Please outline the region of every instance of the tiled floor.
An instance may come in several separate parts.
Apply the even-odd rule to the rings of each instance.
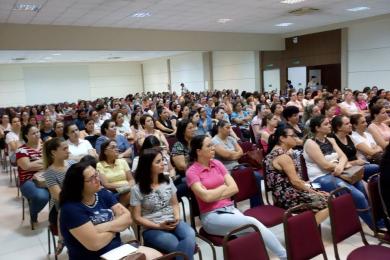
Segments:
[[[17,198],[17,191],[14,185],[10,186],[8,174],[2,171],[0,174],[0,203],[1,207],[0,214],[0,260],[31,260],[54,259],[53,254],[48,257],[47,236],[47,225],[48,209],[46,208],[39,216],[39,224],[35,231],[30,230],[27,211],[26,220],[22,223],[22,205],[21,198]],[[341,259],[346,259],[347,254],[356,247],[362,245],[360,236],[357,235],[345,241],[339,245]],[[328,259],[334,259],[333,247],[331,243],[329,220],[322,225],[322,234],[325,247],[328,255]],[[211,251],[208,246],[200,241],[199,243],[203,255],[203,259],[208,260],[212,258]],[[280,240],[284,243],[284,236],[282,226],[280,225],[272,229],[277,235]],[[377,240],[371,236],[366,236],[370,244],[378,244]],[[217,255],[218,259],[223,259],[222,250],[217,247]],[[60,255],[59,259],[67,259],[66,250]],[[247,208],[248,204],[242,204],[240,208]],[[366,233],[373,234],[365,226]],[[271,259],[277,259],[277,258],[271,255]],[[322,257],[318,257],[314,259],[322,259]]]

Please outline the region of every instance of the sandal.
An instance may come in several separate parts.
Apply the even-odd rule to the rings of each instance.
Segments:
[[[59,239],[56,246],[55,255],[57,256],[61,254],[65,246],[63,239]]]

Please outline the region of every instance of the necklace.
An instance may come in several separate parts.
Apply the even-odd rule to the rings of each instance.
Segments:
[[[97,194],[95,192],[94,196],[95,194],[95,202],[91,205],[89,205],[85,203],[82,201],[82,202],[85,206],[89,208],[93,208],[97,205],[99,198]]]

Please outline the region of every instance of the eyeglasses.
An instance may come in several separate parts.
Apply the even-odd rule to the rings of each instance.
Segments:
[[[90,176],[89,178],[84,181],[85,182],[99,181],[99,173],[97,170],[94,175]]]
[[[105,149],[110,150],[118,150],[118,148],[115,144],[115,146],[109,146]]]

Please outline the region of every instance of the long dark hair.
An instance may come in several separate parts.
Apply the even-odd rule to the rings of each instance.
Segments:
[[[43,153],[42,151],[44,164],[45,169],[47,169],[50,165],[54,163],[54,158],[52,152],[56,150],[61,146],[62,141],[59,137],[55,137],[47,141],[43,144]]]
[[[155,136],[153,135],[147,136],[144,140],[143,144],[141,148],[141,151],[143,151],[143,150],[155,147],[159,147],[161,144],[160,140]]]
[[[292,129],[288,127],[287,128],[284,124],[280,124],[276,129],[274,133],[273,134],[269,136],[268,143],[268,147],[267,154],[271,152],[274,147],[278,144],[280,144],[280,137],[287,137],[288,133],[288,129]]]
[[[99,155],[99,161],[106,161],[107,157],[105,153],[106,148],[108,147],[111,142],[117,143],[116,142],[115,140],[108,140],[103,143],[102,144],[100,150],[101,148],[100,152],[101,151]]]
[[[321,125],[324,121],[326,117],[323,115],[318,115],[311,118],[309,126],[310,127],[310,131],[314,134],[317,132],[316,127],[320,127]]]
[[[81,202],[82,198],[83,198],[82,194],[84,187],[84,177],[83,173],[85,169],[92,165],[88,162],[80,162],[69,166],[71,167],[67,170],[60,195],[59,201],[60,207],[67,202]]]
[[[197,161],[198,157],[197,154],[197,150],[202,148],[204,140],[207,136],[208,135],[197,135],[199,136],[195,136],[191,141],[191,145],[190,156],[190,162],[194,162]]]
[[[177,127],[176,136],[178,141],[185,145],[186,146],[188,146],[188,144],[186,140],[185,139],[185,132],[188,125],[189,123],[193,124],[192,123],[189,119],[182,119],[182,120],[178,122]]]
[[[135,173],[135,180],[138,185],[141,192],[141,193],[145,194],[149,194],[152,190],[151,186],[152,182],[152,171],[151,171],[153,159],[154,160],[158,154],[162,155],[161,150],[160,148],[154,147],[156,148],[151,148],[143,150],[139,158],[139,162]],[[162,173],[160,173],[158,177],[158,181],[159,183],[163,183],[164,182],[169,183],[169,181],[166,176]]]
[[[27,137],[29,131],[32,127],[36,127],[34,125],[28,124],[27,125],[21,128],[21,133],[22,137],[26,144],[28,142],[28,138]]]

